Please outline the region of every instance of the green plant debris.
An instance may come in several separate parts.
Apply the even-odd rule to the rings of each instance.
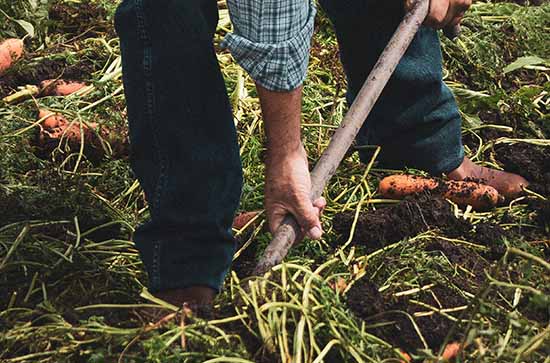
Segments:
[[[398,204],[382,199],[377,192],[378,181],[392,171],[365,167],[354,153],[345,159],[324,194],[328,204],[322,220],[326,233],[322,241],[306,241],[293,248],[286,262],[262,277],[247,277],[258,256],[269,241],[264,214],[237,235],[239,246],[232,272],[207,319],[168,308],[152,321],[146,310],[163,305],[144,290],[147,278],[132,240],[134,227],[149,217],[144,196],[129,167],[119,44],[112,23],[117,1],[0,1],[0,38],[25,37],[26,55],[0,79],[0,96],[10,95],[20,88],[64,75],[91,85],[82,96],[31,98],[15,104],[0,104],[0,363],[142,362],[402,362],[407,352],[415,361],[435,361],[448,342],[461,342],[460,362],[550,362],[550,66],[550,3],[537,1],[475,2],[465,19],[462,34],[456,42],[443,41],[446,81],[457,96],[464,119],[463,133],[466,152],[476,163],[521,173],[533,182],[525,197],[486,213],[461,209],[444,200],[424,195]],[[308,78],[304,87],[303,138],[313,165],[346,112],[345,79],[340,65],[335,35],[321,11],[317,20]],[[217,54],[233,106],[245,177],[241,211],[262,210],[265,141],[259,103],[252,81],[224,50]],[[79,127],[96,123],[110,130],[109,137],[97,132],[101,153],[62,142],[48,149],[39,142],[38,107],[61,113]],[[223,0],[216,45],[231,27]]]

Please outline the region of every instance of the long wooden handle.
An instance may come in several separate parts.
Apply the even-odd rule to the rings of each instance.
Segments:
[[[312,184],[312,201],[320,197],[328,181],[334,174],[336,170],[356,136],[404,54],[427,16],[429,8],[429,0],[418,0],[413,7],[406,15],[378,60],[338,129],[334,134],[327,148],[323,153],[311,174]],[[261,275],[283,260],[300,233],[300,228],[295,219],[289,215],[285,219],[274,235],[273,239],[264,252],[254,271],[254,275]]]

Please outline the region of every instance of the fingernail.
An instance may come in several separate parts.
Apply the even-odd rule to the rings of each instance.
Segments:
[[[322,231],[319,227],[315,226],[309,230],[308,235],[311,239],[320,239],[322,236]]]

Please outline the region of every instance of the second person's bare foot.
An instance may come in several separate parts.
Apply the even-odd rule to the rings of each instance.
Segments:
[[[519,196],[522,192],[524,187],[528,187],[529,183],[526,179],[518,175],[511,173],[485,167],[477,165],[468,158],[466,157],[459,167],[448,174],[448,177],[453,180],[462,180],[470,178],[482,180],[487,184],[493,187],[503,196],[507,199],[513,199]]]

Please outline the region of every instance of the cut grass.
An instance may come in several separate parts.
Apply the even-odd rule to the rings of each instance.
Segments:
[[[477,241],[474,234],[449,237],[445,229],[430,225],[428,230],[373,250],[337,234],[331,226],[336,213],[351,212],[353,232],[363,211],[372,213],[393,203],[376,194],[378,180],[389,172],[360,164],[355,154],[345,160],[325,192],[328,204],[322,223],[327,232],[322,241],[307,241],[293,248],[287,262],[261,278],[239,278],[232,272],[209,320],[166,310],[166,318],[150,326],[143,309],[161,304],[142,291],[147,279],[131,239],[134,227],[148,216],[143,194],[132,174],[126,156],[110,152],[100,163],[91,163],[81,152],[70,153],[61,147],[44,159],[34,145],[37,105],[61,112],[77,122],[98,122],[121,133],[125,128],[125,106],[121,88],[118,42],[110,29],[79,29],[72,35],[60,24],[54,25],[45,50],[37,50],[42,41],[31,39],[32,59],[66,59],[70,65],[86,64],[93,90],[82,97],[31,99],[16,105],[0,105],[0,347],[0,361],[11,362],[305,362],[399,362],[407,343],[421,349],[408,351],[415,358],[435,358],[442,344],[432,344],[432,333],[445,326],[447,334],[438,333],[437,342],[459,339],[466,347],[460,359],[466,362],[550,362],[550,285],[548,268],[550,223],[543,224],[542,204],[549,195],[534,195],[483,214],[453,206],[452,213],[471,223],[471,233],[479,233],[485,223],[497,224],[511,233],[503,240],[491,241],[502,247],[496,259],[489,258],[492,247]],[[550,59],[548,32],[550,4],[530,8],[507,3],[478,3],[466,18],[464,33],[457,43],[444,42],[448,83],[458,96],[465,121],[463,130],[468,152],[478,163],[499,167],[496,148],[511,142],[537,143],[550,153],[549,86],[550,74],[546,66],[524,68],[504,75],[503,69],[522,55]],[[346,111],[344,79],[338,65],[336,40],[328,22],[321,16],[318,21],[309,75],[305,86],[303,135],[311,163],[315,162]],[[241,210],[262,209],[264,136],[258,99],[252,83],[226,52],[218,55],[233,106],[238,131],[245,178]],[[237,259],[253,259],[271,238],[259,223],[239,233],[244,244]],[[115,1],[89,1],[88,10],[98,6],[105,21],[112,18]],[[19,72],[34,69],[33,60],[26,58],[16,67]],[[397,327],[407,342],[396,342],[388,332]],[[79,5],[66,1],[54,2],[75,11]],[[368,293],[358,288],[369,282],[377,293]],[[7,36],[20,30],[10,26],[0,35]],[[215,39],[218,43],[225,31],[221,27]],[[367,309],[365,315],[358,314],[357,307]],[[428,212],[421,209],[412,211],[417,215]],[[379,300],[382,308],[370,308]]]

